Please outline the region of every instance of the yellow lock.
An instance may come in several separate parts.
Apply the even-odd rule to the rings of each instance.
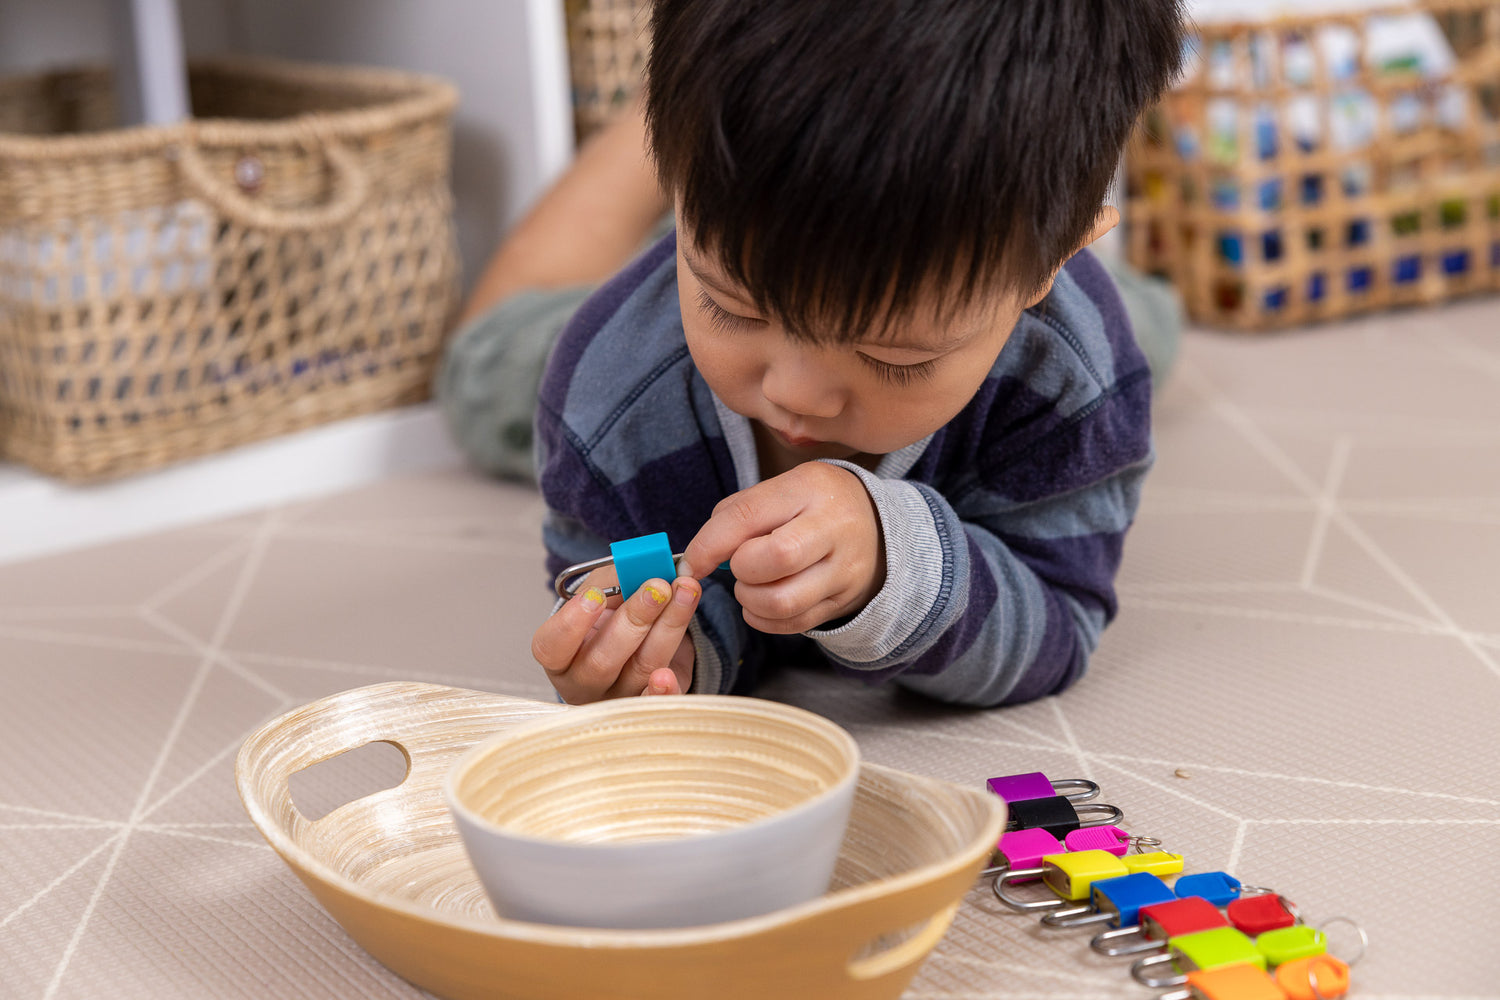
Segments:
[[[1042,857],[1044,883],[1063,900],[1077,901],[1089,898],[1093,882],[1122,876],[1130,873],[1122,858],[1118,858],[1104,850],[1085,850]]]
[[[1129,872],[1145,872],[1162,876],[1182,873],[1184,866],[1184,859],[1183,855],[1160,851],[1124,855],[1120,859]]]

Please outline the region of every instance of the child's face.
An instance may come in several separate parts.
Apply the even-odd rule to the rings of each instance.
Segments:
[[[887,454],[918,441],[945,425],[968,403],[983,382],[1028,301],[976,302],[974,307],[943,322],[927,318],[936,314],[930,303],[881,339],[815,344],[789,337],[779,322],[756,311],[749,296],[728,279],[709,255],[696,252],[689,236],[679,226],[677,264],[679,296],[688,349],[708,385],[729,408],[761,425],[786,455],[796,461]]]

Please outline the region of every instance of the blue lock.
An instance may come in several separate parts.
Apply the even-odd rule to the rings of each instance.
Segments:
[[[1091,902],[1086,905],[1053,911],[1042,918],[1044,924],[1056,927],[1077,927],[1106,922],[1115,927],[1138,924],[1140,908],[1177,899],[1176,893],[1159,876],[1146,872],[1136,872],[1095,882],[1091,888]]]
[[[671,582],[678,576],[677,561],[682,558],[682,553],[673,554],[666,533],[657,533],[624,540],[610,544],[611,555],[572,565],[564,569],[555,579],[554,588],[560,598],[566,600],[575,594],[583,578],[596,569],[611,565],[615,567],[619,585],[601,589],[605,598],[622,594],[627,597],[636,593],[647,580],[658,578]],[[729,571],[728,561],[720,565],[719,570]]]
[[[1195,896],[1201,897],[1217,907],[1223,907],[1241,895],[1241,881],[1222,871],[1199,873],[1180,875],[1175,884],[1175,893],[1178,898],[1185,898]]]
[[[646,581],[656,577],[671,583],[677,576],[676,565],[666,533],[658,533],[625,540],[611,544],[610,549],[619,582],[620,593],[624,596],[634,595]]]

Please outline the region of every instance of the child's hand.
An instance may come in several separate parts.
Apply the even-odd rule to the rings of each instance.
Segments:
[[[660,579],[650,580],[625,602],[614,596],[607,603],[597,587],[609,584],[594,575],[533,634],[532,653],[564,700],[575,705],[603,699],[647,694],[677,694],[688,690],[693,676],[694,648],[687,630],[701,594],[700,584],[692,578],[679,578],[673,586]]]
[[[747,624],[762,632],[782,634],[801,633],[834,619],[859,612],[883,586],[885,573],[884,547],[875,508],[861,480],[848,470],[822,462],[809,462],[724,499],[687,547],[679,572],[705,575],[727,558],[736,580],[735,592]]]

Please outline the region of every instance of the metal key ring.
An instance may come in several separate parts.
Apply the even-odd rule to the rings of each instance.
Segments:
[[[1362,925],[1350,917],[1339,915],[1324,919],[1320,924],[1315,925],[1315,929],[1322,931],[1326,934],[1326,929],[1330,924],[1341,923],[1350,925],[1359,936],[1360,942],[1359,950],[1349,959],[1341,959],[1346,966],[1354,966],[1364,955],[1368,948],[1369,936]]]

